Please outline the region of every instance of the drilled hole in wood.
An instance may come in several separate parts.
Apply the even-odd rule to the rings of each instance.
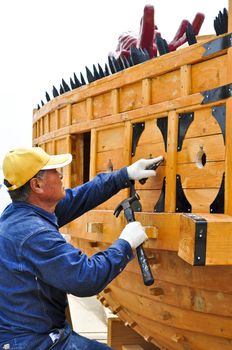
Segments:
[[[207,161],[207,157],[205,152],[204,151],[202,145],[200,148],[200,151],[197,153],[196,162],[197,167],[201,169],[202,168],[204,167]]]

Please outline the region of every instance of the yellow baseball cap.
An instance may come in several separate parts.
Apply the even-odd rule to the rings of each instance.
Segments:
[[[41,170],[46,170],[60,168],[65,166],[72,162],[72,155],[70,154],[50,155],[44,151],[41,147],[32,147],[30,148],[18,148],[7,153],[3,161],[3,170],[4,178],[12,186],[8,187],[9,192],[10,191],[17,189],[21,187]]]

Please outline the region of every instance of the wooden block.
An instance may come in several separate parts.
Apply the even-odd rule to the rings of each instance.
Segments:
[[[199,215],[187,214],[183,214],[181,217],[179,246],[178,255],[187,262],[192,265],[232,265],[232,234],[231,236],[232,228],[232,216],[221,214],[203,214]],[[203,232],[204,238],[202,236],[201,228],[199,228],[199,221],[205,221],[206,226],[205,227],[206,232]],[[200,246],[200,252],[198,255],[199,249]],[[196,261],[199,260],[199,263]]]
[[[124,324],[118,317],[110,318],[108,320],[108,340],[107,344],[110,346],[115,350],[130,349],[130,350],[134,349],[139,350],[141,349],[146,350],[158,350],[156,346],[150,343],[149,343],[141,336],[132,329],[129,327],[124,325]],[[136,346],[136,348],[130,348],[127,346]]]
[[[145,231],[148,237],[150,238],[157,239],[158,237],[158,231],[157,227],[153,226],[145,226],[144,229],[145,227]]]
[[[103,223],[95,222],[88,222],[87,224],[86,231],[89,233],[103,233]]]

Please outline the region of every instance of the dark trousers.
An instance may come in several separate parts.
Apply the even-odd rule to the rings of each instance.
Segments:
[[[69,327],[59,330],[55,330],[54,333],[58,335],[57,339],[52,338],[48,335],[30,335],[17,337],[9,341],[0,342],[0,350],[108,350],[113,349],[108,346],[97,341],[88,339],[80,335],[73,331],[70,331]]]

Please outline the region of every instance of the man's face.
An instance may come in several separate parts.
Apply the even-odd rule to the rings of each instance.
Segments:
[[[50,170],[44,170],[43,173],[42,177],[40,177],[40,185],[43,192],[42,197],[43,195],[43,200],[44,200],[51,203],[58,203],[61,199],[65,197],[65,192],[62,179],[63,179],[63,175],[57,170],[56,169],[52,169]]]

